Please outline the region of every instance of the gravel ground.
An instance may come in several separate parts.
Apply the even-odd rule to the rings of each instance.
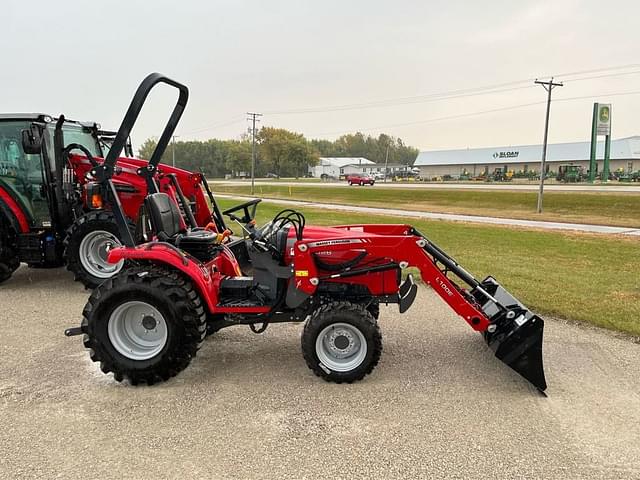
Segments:
[[[274,325],[264,335],[254,335],[245,327],[228,328],[209,339],[190,367],[176,378],[160,386],[135,388],[117,383],[91,363],[79,337],[64,338],[63,328],[76,325],[88,294],[62,270],[35,270],[22,268],[0,288],[0,478],[280,478],[640,478],[640,344],[608,332],[548,319],[545,347],[549,398],[544,398],[508,368],[494,358],[479,338],[429,290],[423,289],[409,313],[401,317],[394,306],[382,309],[381,322],[385,343],[382,360],[372,375],[356,385],[331,385],[314,376],[302,361],[299,343],[301,325]]]

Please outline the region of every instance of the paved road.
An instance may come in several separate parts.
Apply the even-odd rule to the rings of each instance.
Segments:
[[[503,225],[518,227],[552,230],[564,230],[606,234],[616,234],[634,236],[640,236],[640,229],[636,228],[556,222],[527,220],[456,214],[438,213],[389,208],[366,207],[362,206],[332,204],[281,199],[263,199],[265,202],[292,206],[336,210],[361,213],[368,213],[378,215],[388,215],[396,217],[395,223],[400,222],[402,217],[426,219],[436,219],[441,220]],[[216,193],[216,197],[225,198],[247,199],[253,197],[237,195],[231,195]]]
[[[135,388],[116,383],[90,362],[79,338],[64,338],[62,329],[76,323],[88,294],[63,271],[19,269],[14,278],[0,287],[0,478],[103,478],[238,478],[404,478],[590,478],[625,479],[640,478],[640,345],[615,334],[547,319],[545,350],[549,398],[544,398],[493,357],[478,336],[429,291],[423,289],[410,312],[400,317],[394,307],[384,308],[380,319],[386,346],[380,365],[365,381],[351,385],[330,385],[313,376],[304,364],[299,347],[300,325],[275,325],[260,337],[239,326],[221,332],[210,338],[190,367],[172,381],[152,388]]]
[[[378,182],[374,188],[415,188],[438,189],[464,189],[487,190],[512,190],[535,191],[539,190],[539,185],[534,183],[529,184],[507,183],[496,184],[490,183],[438,183],[390,182],[386,183]],[[620,192],[640,194],[640,184],[633,185],[613,183],[609,185],[571,184],[545,184],[545,191],[562,191],[605,192],[616,193]],[[254,183],[260,185],[300,186],[319,187],[327,186],[336,187],[350,187],[346,182],[306,182],[291,180],[269,181],[259,180]],[[213,180],[211,184],[218,184],[244,186],[251,185],[249,180]]]

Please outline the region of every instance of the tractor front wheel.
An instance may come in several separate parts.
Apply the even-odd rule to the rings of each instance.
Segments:
[[[150,385],[167,380],[186,368],[204,341],[206,333],[206,317],[201,300],[191,283],[174,271],[158,267],[149,266],[128,268],[95,289],[84,309],[82,326],[85,332],[84,344],[94,362],[99,362],[101,370],[105,373],[113,372],[115,380],[120,381],[127,379],[133,386],[142,383]]]
[[[361,305],[345,302],[333,302],[324,305],[314,312],[305,325],[301,340],[303,356],[309,368],[317,375],[328,381],[338,383],[359,381],[373,371],[380,358],[382,350],[382,343],[380,329],[370,312]]]
[[[68,270],[74,273],[75,280],[82,282],[88,288],[95,288],[107,279],[118,273],[123,267],[123,261],[113,265],[107,261],[108,248],[121,246],[120,233],[112,212],[98,211],[100,212],[91,212],[77,219],[69,229],[65,241],[65,258]]]

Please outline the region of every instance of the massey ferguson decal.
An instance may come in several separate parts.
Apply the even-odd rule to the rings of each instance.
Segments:
[[[308,245],[312,248],[324,246],[328,246],[342,244],[362,243],[363,239],[334,239],[336,240],[320,241],[311,243]]]

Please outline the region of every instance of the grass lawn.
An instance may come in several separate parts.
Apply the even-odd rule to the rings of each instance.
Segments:
[[[320,186],[289,186],[273,184],[275,185],[256,185],[256,194],[263,197],[295,199],[349,205],[400,208],[421,211],[483,215],[508,218],[570,222],[632,227],[640,227],[640,193],[606,192],[546,192],[544,198],[544,212],[541,216],[535,213],[538,192],[528,191],[500,191],[451,189],[407,188],[353,187],[349,188],[326,185]],[[251,186],[224,185],[212,183],[213,192],[249,195]]]
[[[410,222],[477,277],[492,275],[525,304],[540,314],[575,320],[640,336],[640,240],[612,236],[551,232],[441,221],[418,220]],[[324,225],[358,223],[400,223],[387,216],[377,216],[312,209],[303,209],[308,224]],[[258,222],[262,223],[272,218],[283,206],[262,203],[258,207]],[[231,199],[220,199],[221,208],[227,208],[241,202]]]

